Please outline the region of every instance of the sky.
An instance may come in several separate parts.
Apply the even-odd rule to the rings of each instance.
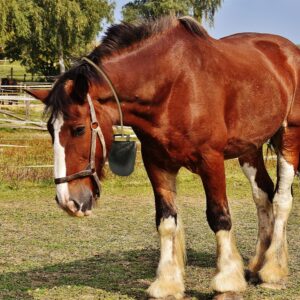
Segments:
[[[283,36],[289,39],[295,43],[300,45],[300,0],[224,0],[222,5],[218,12],[215,15],[214,27],[210,28],[205,22],[203,25],[212,37],[218,38],[239,32],[260,32],[278,34]],[[121,11],[122,6],[129,2],[125,0],[116,0],[115,23],[120,22],[122,18]]]

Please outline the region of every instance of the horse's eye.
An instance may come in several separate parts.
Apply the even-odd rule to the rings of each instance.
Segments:
[[[80,126],[73,128],[72,131],[73,136],[80,136],[84,134],[85,132],[85,126]]]

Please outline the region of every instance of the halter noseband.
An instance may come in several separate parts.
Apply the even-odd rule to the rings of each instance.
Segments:
[[[98,137],[102,146],[103,154],[103,162],[105,162],[107,151],[104,136],[96,116],[95,109],[91,98],[89,94],[87,94],[87,99],[89,104],[91,120],[90,124],[92,133],[90,153],[90,159],[89,163],[86,168],[82,171],[63,177],[54,179],[55,185],[68,182],[80,178],[88,177],[92,177],[97,188],[96,192],[96,196],[99,197],[101,190],[101,184],[98,176],[96,170],[95,162],[96,148],[96,139],[98,135]],[[92,61],[85,57],[82,59],[94,67],[104,78],[107,82],[112,91],[114,96],[117,103],[120,116],[121,133],[123,137],[123,117],[120,102],[114,87],[111,81],[104,71]]]

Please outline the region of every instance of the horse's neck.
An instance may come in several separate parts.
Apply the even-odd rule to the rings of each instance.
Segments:
[[[172,67],[171,58],[169,54],[172,47],[166,42],[162,44],[158,42],[146,46],[142,49],[137,49],[129,53],[124,54],[119,57],[113,57],[105,62],[103,64],[116,89],[122,103],[122,109],[124,116],[124,124],[142,129],[151,125],[150,123],[155,121],[156,117],[157,107],[161,105],[167,97],[172,85],[173,80],[176,75],[176,68]],[[115,100],[104,103],[106,109],[115,123],[119,123],[119,116]],[[111,96],[111,91],[107,89],[107,96]]]

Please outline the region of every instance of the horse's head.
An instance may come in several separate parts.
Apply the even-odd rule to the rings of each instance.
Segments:
[[[70,214],[76,216],[90,215],[94,201],[100,196],[100,179],[103,173],[103,168],[107,154],[112,142],[112,122],[110,118],[103,110],[98,100],[99,95],[95,96],[95,92],[91,92],[91,83],[82,76],[72,79],[59,79],[51,91],[41,90],[33,90],[27,91],[36,98],[42,101],[46,106],[46,110],[51,114],[47,124],[48,130],[52,138],[54,153],[54,174],[56,186],[56,200],[59,206]]]

